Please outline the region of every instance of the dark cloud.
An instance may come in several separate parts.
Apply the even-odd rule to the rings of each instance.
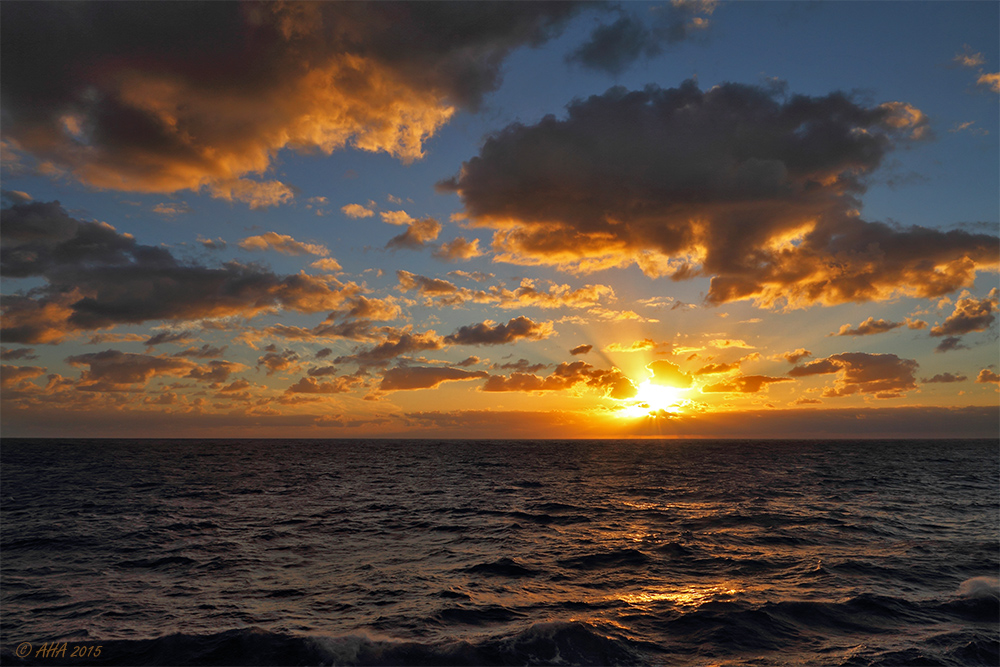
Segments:
[[[34,354],[34,349],[30,348],[16,348],[12,349],[4,348],[0,348],[0,360],[7,361],[12,361],[24,359],[28,360],[37,358],[38,355]]]
[[[927,118],[919,111],[899,101],[869,107],[838,91],[822,97],[782,96],[767,88],[729,83],[703,91],[691,80],[676,89],[613,90],[569,104],[566,119],[547,116],[534,125],[513,124],[488,138],[477,156],[464,163],[458,176],[438,184],[441,190],[458,192],[471,225],[496,228],[492,244],[497,260],[523,264],[548,264],[580,273],[635,264],[650,276],[671,275],[676,279],[711,276],[707,300],[714,304],[751,299],[762,305],[858,302],[885,299],[895,294],[936,297],[972,283],[977,270],[998,266],[996,235],[897,226],[861,220],[858,210],[867,179],[894,147],[928,135]]]
[[[490,367],[493,370],[514,370],[523,373],[535,373],[548,367],[548,365],[543,363],[537,363],[533,364],[526,359],[522,358],[514,362],[510,362],[502,364],[493,363]]]
[[[337,364],[348,363],[356,363],[362,366],[375,365],[383,365],[394,358],[420,351],[435,350],[441,349],[444,345],[442,339],[433,331],[421,333],[414,333],[407,331],[393,331],[383,341],[371,347],[358,349],[352,355],[337,357],[333,362]]]
[[[593,347],[592,345],[588,344],[582,344],[573,348],[569,351],[571,355],[575,356],[589,353]]]
[[[2,3],[0,50],[4,70],[0,90],[3,107],[3,138],[10,144],[94,187],[132,191],[165,192],[206,187],[216,196],[264,206],[289,200],[292,189],[277,181],[251,181],[243,176],[265,172],[281,148],[329,152],[349,145],[367,151],[384,151],[408,161],[422,156],[423,142],[454,114],[455,106],[476,110],[485,95],[500,85],[503,60],[517,46],[540,44],[556,34],[583,5],[567,2],[426,3],[422,2],[130,4],[80,3]]]
[[[708,27],[707,15],[712,13],[715,3],[711,0],[686,0],[667,3],[649,8],[648,16],[643,17],[631,12],[620,10],[620,17],[613,23],[596,27],[588,41],[567,56],[567,61],[617,75],[641,57],[651,58],[663,52],[665,46],[683,41]],[[647,5],[640,5],[644,10]]]
[[[166,248],[141,245],[130,235],[120,233],[105,223],[80,221],[68,216],[58,202],[33,202],[2,209],[4,233],[0,243],[0,275],[6,278],[43,277],[48,283],[30,294],[4,297],[2,339],[10,342],[33,343],[56,342],[73,332],[155,320],[185,320],[236,315],[247,317],[283,309],[309,313],[336,308],[360,290],[355,284],[345,285],[329,277],[315,277],[302,274],[280,276],[257,265],[232,262],[213,268],[178,261]]]
[[[403,233],[392,238],[386,244],[386,249],[419,249],[424,247],[427,243],[436,239],[441,230],[441,224],[432,218],[416,220],[409,224]]]
[[[481,389],[486,392],[537,392],[569,390],[582,383],[589,388],[596,390],[611,398],[622,400],[634,397],[637,393],[634,384],[617,367],[610,370],[597,369],[583,361],[561,363],[549,376],[541,377],[529,372],[516,372],[508,376],[490,376]]]
[[[790,363],[794,364],[804,358],[813,355],[810,351],[803,348],[799,348],[793,351],[785,352],[780,356]]]
[[[965,349],[969,349],[969,347],[963,344],[960,337],[956,336],[950,336],[943,339],[935,348],[935,353],[942,353],[955,350]]]
[[[851,328],[850,324],[842,325],[838,332],[830,335],[845,336],[856,336],[873,335],[887,332],[905,325],[905,322],[893,322],[880,319],[876,321],[873,317],[869,317],[856,328]]]
[[[0,367],[0,387],[7,388],[11,388],[33,378],[45,375],[46,369],[41,367],[27,366],[19,366],[3,364]]]
[[[218,347],[205,344],[199,348],[193,347],[174,353],[172,356],[178,357],[199,358],[209,358],[218,357],[225,353],[227,346]]]
[[[740,368],[741,365],[739,361],[731,363],[718,363],[708,364],[694,371],[693,375],[697,376],[704,375],[727,373]]]
[[[192,369],[185,377],[208,382],[225,382],[233,372],[237,372],[246,368],[241,364],[226,361],[214,360],[209,362],[204,366]]]
[[[168,376],[185,377],[198,368],[193,362],[183,359],[128,353],[110,349],[102,352],[82,354],[68,357],[66,362],[74,366],[86,366],[77,385],[80,390],[101,392],[130,391],[135,389],[137,385],[143,385],[155,376]]]
[[[322,382],[318,381],[312,377],[303,377],[296,383],[287,389],[286,393],[293,394],[297,393],[304,394],[331,394],[344,393],[350,391],[354,385],[359,381],[355,378],[347,377],[338,377],[329,382]]]
[[[181,331],[177,332],[171,331],[163,331],[152,336],[143,343],[147,346],[154,346],[166,343],[183,343],[191,340],[193,336],[192,332],[186,331]]]
[[[267,376],[277,372],[290,372],[298,369],[298,365],[295,362],[299,360],[299,355],[290,349],[279,352],[272,346],[268,346],[270,349],[265,348],[265,354],[259,357],[257,361],[257,366],[266,368]]]
[[[454,333],[443,338],[446,343],[460,345],[496,345],[513,343],[519,340],[540,340],[548,337],[553,334],[552,322],[536,323],[523,315],[510,320],[505,324],[493,324],[486,322],[461,327]]]
[[[921,379],[921,382],[926,384],[933,383],[946,383],[965,382],[968,378],[961,374],[954,374],[946,372],[947,373],[937,374],[930,378],[925,378]]]
[[[731,380],[715,384],[704,386],[701,392],[753,393],[757,393],[771,384],[780,382],[791,381],[791,379],[786,377],[774,377],[758,375],[748,375],[734,378]]]
[[[380,391],[391,391],[425,389],[435,388],[444,382],[476,379],[489,376],[486,371],[467,371],[456,368],[422,367],[398,367],[386,371],[381,380],[379,387]]]
[[[478,357],[473,355],[454,365],[458,367],[467,367],[475,365],[480,363],[481,359]]]
[[[315,353],[315,358],[320,359],[324,358],[332,354],[332,348],[322,348]]]
[[[335,375],[337,370],[335,366],[326,366],[320,367],[310,368],[307,372],[308,376],[313,377],[323,377],[333,375]]]
[[[910,359],[901,359],[893,354],[872,354],[856,352],[833,355],[824,359],[818,359],[803,366],[794,368],[787,373],[790,377],[804,377],[812,375],[839,373],[835,385],[825,388],[822,397],[837,397],[858,394],[869,394],[879,398],[896,398],[901,396],[907,391],[917,388],[914,374],[918,366],[917,361]]]
[[[996,321],[996,312],[1000,298],[1000,290],[994,288],[984,299],[978,299],[965,293],[956,303],[953,313],[941,324],[931,328],[930,335],[935,337],[948,336],[958,336],[987,329]]]

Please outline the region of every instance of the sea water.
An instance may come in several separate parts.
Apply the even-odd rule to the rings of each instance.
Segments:
[[[341,664],[1000,665],[1000,597],[1000,450],[996,441],[622,441],[155,440],[3,441],[0,450],[0,624],[3,665]]]

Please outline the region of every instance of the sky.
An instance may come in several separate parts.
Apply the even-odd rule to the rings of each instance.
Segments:
[[[6,437],[459,437],[484,438],[723,437],[730,438],[997,437],[1000,370],[997,317],[1000,288],[1000,3],[982,2],[399,3],[20,3],[0,3],[0,37],[2,425]]]

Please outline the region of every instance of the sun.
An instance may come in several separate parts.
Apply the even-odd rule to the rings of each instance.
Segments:
[[[648,379],[638,386],[636,396],[627,403],[622,409],[623,416],[633,418],[651,416],[663,412],[675,412],[679,411],[681,400],[680,395],[683,390],[675,387],[653,383]]]

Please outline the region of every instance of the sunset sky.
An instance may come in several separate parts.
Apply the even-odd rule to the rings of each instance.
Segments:
[[[988,2],[571,3],[4,3],[0,4],[2,139],[2,423],[4,436],[151,437],[526,437],[696,436],[740,437],[993,436],[998,432],[998,281],[1000,214],[1000,3]]]

